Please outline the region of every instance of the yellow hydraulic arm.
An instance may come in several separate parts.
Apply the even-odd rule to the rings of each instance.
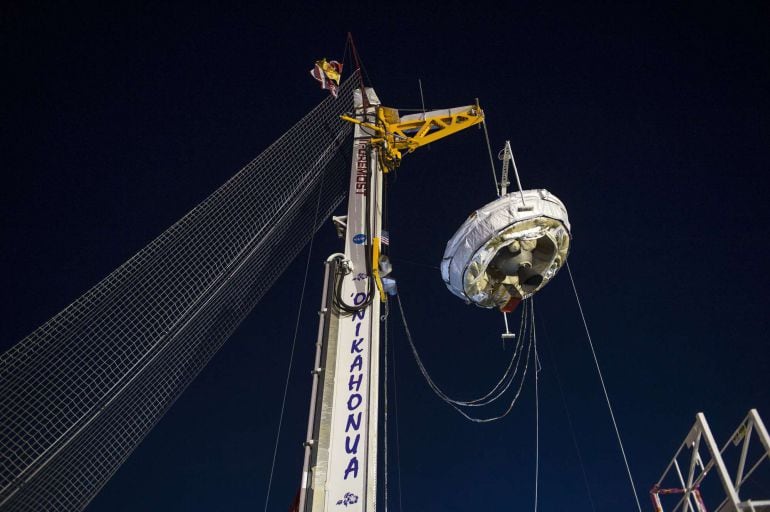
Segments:
[[[372,131],[374,135],[371,143],[380,145],[383,150],[381,154],[383,159],[384,169],[386,173],[398,167],[403,155],[443,138],[480,123],[484,121],[484,114],[477,101],[475,105],[408,115],[400,118],[397,110],[389,107],[378,106],[376,110],[376,123],[365,122],[346,115],[340,116],[343,120],[360,125],[364,128]]]
[[[484,121],[484,114],[478,103],[473,105],[444,110],[440,110],[408,115],[401,117],[396,109],[377,105],[375,123],[358,120],[348,115],[340,116],[343,120],[359,125],[363,128],[370,131],[372,136],[371,143],[379,147],[382,168],[386,174],[399,166],[403,155],[410,153],[421,147],[480,123]],[[372,276],[377,287],[381,301],[385,303],[386,297],[379,271],[379,259],[380,239],[374,237],[372,255]]]

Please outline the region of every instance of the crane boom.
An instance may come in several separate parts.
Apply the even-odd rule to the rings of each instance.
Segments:
[[[484,121],[484,114],[478,103],[473,105],[400,116],[397,109],[380,106],[376,109],[376,122],[374,123],[344,115],[342,119],[356,124],[369,131],[373,135],[372,143],[382,145],[385,173],[399,166],[404,153],[410,153],[419,148],[468,128]]]

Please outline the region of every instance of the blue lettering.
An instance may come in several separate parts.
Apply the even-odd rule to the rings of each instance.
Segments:
[[[346,435],[345,442],[345,450],[351,457],[344,472],[344,479],[347,480],[349,476],[357,479],[359,471],[359,463],[357,455],[362,435],[359,431],[362,426],[362,412],[353,412],[363,408],[363,396],[361,392],[364,377],[363,372],[363,353],[367,346],[364,342],[366,337],[361,335],[361,328],[366,315],[366,307],[362,309],[353,313],[352,318],[355,334],[351,344],[350,352],[354,357],[349,369],[348,390],[349,394],[347,402],[348,413],[345,429],[345,433],[352,431],[352,435]],[[357,292],[353,297],[353,304],[360,307],[367,299],[367,294],[363,292]]]
[[[350,373],[352,373],[355,368],[356,370],[356,368],[360,371],[362,371],[363,360],[361,355],[357,355],[354,360],[354,361],[351,365],[350,369]]]
[[[359,373],[357,378],[350,374],[348,386],[349,391],[354,391],[359,392],[363,378],[363,374]]]
[[[359,393],[355,393],[351,395],[350,396],[347,405],[349,411],[352,411],[356,409],[361,405],[362,401],[362,397]]]
[[[362,412],[358,412],[357,415],[350,413],[347,420],[345,431],[347,433],[351,428],[355,431],[358,431],[360,428],[362,416]]]
[[[345,468],[344,479],[346,480],[351,472],[353,474],[353,478],[357,478],[359,466],[357,457],[352,457],[346,469]]]
[[[350,440],[351,440],[350,436],[346,436],[345,449],[348,454],[357,454],[358,445],[360,440],[360,434],[356,434],[354,439],[353,446],[350,445]]]

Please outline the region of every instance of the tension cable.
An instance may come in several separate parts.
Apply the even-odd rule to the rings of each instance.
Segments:
[[[534,302],[532,308],[532,332],[534,348],[534,353],[535,367],[534,371],[535,389],[535,417],[536,421],[535,444],[535,471],[534,494],[534,511],[537,512],[538,508],[538,495],[539,473],[539,388],[538,384],[539,380],[539,374],[542,368],[540,362],[538,353],[536,333],[534,313]]]
[[[583,459],[577,438],[569,407],[566,399],[556,359],[550,345],[550,339],[548,333],[546,321],[540,321],[544,336],[544,342],[549,358],[551,361],[554,374],[559,391],[563,408],[575,450],[576,455],[581,471],[589,503],[592,511],[596,512],[596,508],[593,499]]]
[[[638,496],[631,472],[630,467],[623,445],[621,437],[604,380],[592,341],[585,316],[582,308],[572,273],[568,261],[566,265],[578,307],[595,364],[604,394],[609,412],[616,435],[629,480],[639,512],[643,511]]]
[[[267,512],[277,455],[280,439],[289,383],[292,371],[294,356],[305,293],[317,223],[323,189],[325,173],[322,170],[318,196],[316,203],[309,245],[300,297],[297,308],[297,313],[285,383],[279,419],[270,471],[267,491],[265,501],[264,511]]]

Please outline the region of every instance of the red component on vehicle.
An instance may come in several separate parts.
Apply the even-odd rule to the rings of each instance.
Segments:
[[[504,306],[500,308],[500,312],[509,313],[515,310],[521,301],[522,299],[518,297],[512,297]]]

